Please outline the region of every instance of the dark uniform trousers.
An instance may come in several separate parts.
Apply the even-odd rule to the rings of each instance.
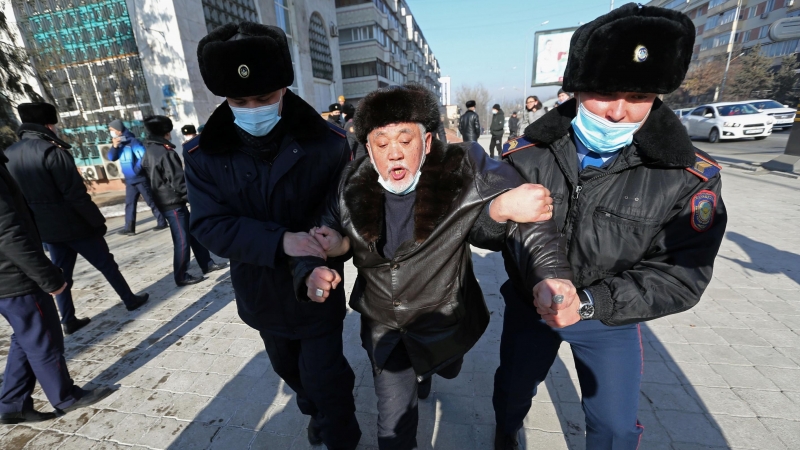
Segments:
[[[61,323],[66,323],[76,318],[71,289],[73,285],[73,273],[78,253],[82,256],[93,266],[100,271],[125,304],[129,305],[133,299],[134,295],[115,261],[103,236],[89,238],[73,241],[54,243],[46,243],[53,264],[62,269],[65,280],[68,284],[65,291],[55,297],[61,316]]]
[[[196,240],[189,232],[190,213],[186,205],[179,208],[163,212],[163,214],[169,224],[174,247],[174,257],[173,261],[174,273],[174,278],[177,283],[183,282],[191,258],[190,249],[194,254],[196,259],[203,272],[207,271],[212,259],[209,251]]]
[[[273,368],[276,372],[296,394],[296,400],[301,413],[315,418],[321,431],[322,440],[329,450],[354,450],[362,436],[355,414],[355,407],[353,395],[355,376],[343,353],[342,329],[333,332],[309,339],[290,339],[270,334],[264,331],[260,333]]]
[[[126,183],[125,216],[125,229],[131,231],[135,231],[136,213],[136,206],[140,195],[151,209],[153,214],[157,221],[157,226],[162,227],[166,226],[165,218],[158,209],[153,199],[153,196],[148,182],[145,181],[133,184]]]
[[[529,410],[538,385],[544,380],[556,357],[562,341],[570,343],[575,360],[582,396],[582,406],[586,419],[586,450],[632,450],[637,448],[643,429],[637,419],[640,386],[643,369],[643,356],[639,324],[609,327],[596,320],[582,321],[562,329],[554,329],[544,323],[532,308],[523,304],[508,281],[501,289],[506,304],[500,350],[501,363],[495,374],[493,401],[497,425],[506,433],[512,434],[519,430]]]
[[[50,403],[56,408],[62,409],[69,406],[82,397],[84,391],[75,385],[68,372],[64,355],[64,341],[55,305],[52,298],[47,293],[39,292],[27,295],[0,299],[0,313],[9,323],[13,331],[0,396],[0,414],[34,409],[32,395],[37,379]]]
[[[489,149],[491,157],[494,158],[495,154],[495,148],[497,151],[497,155],[500,156],[502,155],[502,135],[496,136],[498,135],[492,135],[490,141]]]
[[[378,401],[378,444],[380,450],[408,450],[417,449],[418,407],[418,387],[417,376],[413,368],[405,346],[401,341],[393,350],[380,373],[373,371],[375,390]],[[463,362],[463,357],[438,371],[437,375],[447,379],[455,378],[460,372]]]

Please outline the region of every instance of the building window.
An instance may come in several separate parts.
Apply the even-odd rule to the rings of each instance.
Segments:
[[[736,8],[735,8],[728,10],[723,13],[719,16],[719,21],[718,25],[723,25],[731,22],[734,20],[736,12]]]
[[[378,60],[368,62],[355,64],[342,65],[342,78],[345,79],[370,76],[379,76],[386,77],[387,73],[387,70],[385,62]]]
[[[726,2],[728,0],[711,0],[708,5],[708,9],[711,9],[722,4]]]
[[[375,39],[383,46],[391,51],[390,44],[391,40],[382,28],[376,25],[371,25],[362,27],[348,28],[340,30],[340,43],[348,43],[365,41]]]
[[[716,15],[715,15],[708,18],[706,23],[705,25],[705,29],[707,30],[711,30],[715,28],[718,24],[720,16]]]
[[[688,2],[687,0],[673,0],[664,6],[664,8],[669,9],[674,9],[679,7]],[[714,0],[712,0],[713,3]]]
[[[768,35],[769,29],[769,25],[765,25],[760,28],[758,36],[759,39],[766,38]]]
[[[292,56],[292,64],[294,75],[294,79],[292,85],[288,88],[296,94],[299,94],[298,80],[301,76],[298,72],[296,63],[297,57],[297,50],[295,47],[290,8],[289,7],[289,0],[275,0],[275,8],[277,24],[284,32],[287,38],[287,42]]]
[[[254,0],[202,0],[203,9],[208,33],[220,26],[230,23],[236,23],[244,21],[258,22],[258,17]]]
[[[311,56],[313,76],[319,78],[333,81],[333,64],[329,42],[325,26],[321,15],[315,12],[311,15],[309,29],[309,44]]]
[[[795,40],[786,41],[773,43],[766,45],[761,48],[761,54],[766,56],[773,57],[785,56],[796,52],[800,40],[795,39]]]

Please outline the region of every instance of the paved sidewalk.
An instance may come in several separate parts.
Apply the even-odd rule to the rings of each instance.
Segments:
[[[68,366],[76,382],[120,386],[119,391],[96,407],[73,412],[60,419],[35,425],[0,426],[0,449],[22,449],[306,449],[306,418],[299,413],[291,392],[272,371],[258,335],[237,317],[228,271],[215,273],[208,281],[191,287],[175,288],[171,274],[171,244],[168,232],[153,232],[154,218],[142,213],[138,236],[129,238],[113,234],[122,224],[121,218],[111,219],[107,240],[133,289],[151,293],[149,305],[134,313],[127,312],[100,274],[81,259],[76,269],[75,297],[78,315],[92,317],[91,325],[66,339]],[[723,193],[730,215],[728,231],[711,284],[699,306],[688,312],[643,324],[645,371],[642,387],[640,419],[645,428],[641,449],[751,448],[756,449],[800,448],[800,194],[800,181],[725,168]],[[422,448],[449,449],[491,449],[494,427],[491,399],[493,373],[497,365],[503,310],[499,287],[506,278],[499,254],[476,251],[473,259],[493,320],[477,346],[467,355],[461,376],[449,381],[436,377],[430,398],[420,403],[420,443]],[[584,424],[579,401],[580,391],[568,345],[564,346],[525,423],[525,449],[583,449]],[[361,449],[376,448],[376,405],[370,369],[358,335],[358,314],[351,312],[345,322],[346,354],[357,375],[355,395],[363,436]],[[5,364],[10,328],[0,320],[0,364]],[[349,289],[356,278],[351,265],[344,276]],[[38,408],[49,410],[41,391],[36,392]]]

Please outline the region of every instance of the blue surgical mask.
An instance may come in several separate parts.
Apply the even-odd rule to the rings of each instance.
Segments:
[[[281,93],[281,98],[276,103],[255,108],[242,108],[230,106],[235,118],[234,123],[252,136],[265,136],[271,131],[280,120],[279,107],[282,97]]]
[[[614,123],[592,113],[581,103],[576,116],[572,121],[574,133],[586,147],[590,150],[600,154],[614,153],[631,144],[633,140],[633,135],[640,127],[644,121],[636,123]]]
[[[396,195],[403,196],[408,194],[414,191],[420,179],[421,175],[421,169],[424,163],[426,155],[424,146],[419,168],[416,173],[412,182],[407,188],[401,191],[396,190],[390,183],[389,181],[384,179],[379,173],[378,177],[378,183],[386,190]],[[373,161],[373,166],[377,172],[377,170]]]

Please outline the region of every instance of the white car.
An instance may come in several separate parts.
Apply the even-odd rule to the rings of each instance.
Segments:
[[[748,103],[760,111],[774,118],[775,120],[774,129],[784,129],[792,127],[797,111],[796,109],[788,107],[788,105],[784,105],[774,100],[766,99],[762,100],[748,101]]]
[[[752,137],[758,140],[765,139],[771,134],[774,123],[774,119],[766,114],[760,112],[754,107],[747,103],[737,103],[727,102],[725,103],[716,103],[704,105],[694,109],[689,114],[682,117],[681,121],[690,137],[706,137],[710,143],[715,143],[721,140]]]

